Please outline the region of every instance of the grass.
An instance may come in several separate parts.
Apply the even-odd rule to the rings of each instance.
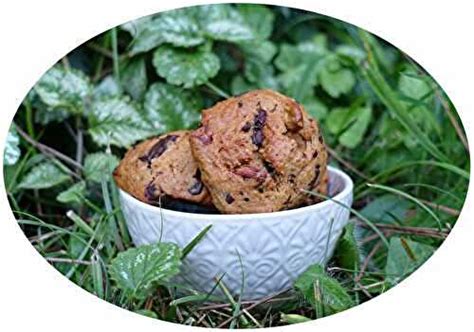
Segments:
[[[220,71],[202,84],[186,89],[194,95],[191,104],[184,93],[167,91],[176,105],[183,102],[183,115],[164,104],[154,105],[154,112],[160,112],[160,126],[152,129],[157,133],[172,130],[193,115],[193,102],[207,107],[224,98],[255,88],[272,88],[288,94],[292,90],[312,116],[319,120],[331,157],[331,164],[349,173],[355,184],[353,206],[349,207],[354,231],[346,228],[334,255],[325,268],[326,276],[336,283],[339,292],[347,293],[354,306],[365,302],[393,287],[424,262],[417,259],[419,253],[427,255],[439,247],[454,226],[464,203],[470,176],[468,144],[454,106],[433,79],[409,57],[387,43],[355,27],[316,14],[263,6],[262,17],[248,18],[271,26],[273,33],[262,38],[274,46],[275,52],[269,59],[237,42],[207,39],[204,44],[220,58]],[[156,115],[143,112],[149,86],[157,82],[172,88],[154,69],[151,60],[157,44],[138,54],[132,52],[137,40],[122,28],[117,27],[83,44],[62,59],[55,68],[74,76],[70,82],[66,75],[55,81],[48,81],[46,93],[36,86],[25,100],[16,115],[11,133],[18,138],[18,158],[5,164],[4,177],[10,203],[19,224],[31,243],[54,268],[79,286],[105,300],[140,314],[172,322],[202,327],[255,328],[286,325],[323,317],[338,312],[329,306],[331,294],[321,284],[325,279],[315,279],[310,298],[295,288],[254,301],[243,301],[229,292],[221,276],[215,276],[215,287],[208,295],[191,290],[187,296],[178,296],[176,289],[188,286],[160,282],[145,299],[130,298],[109,275],[110,264],[120,254],[134,247],[121,212],[116,188],[110,175],[114,156],[121,159],[128,144],[105,144],[90,132],[91,115],[96,98],[125,98],[127,118],[121,123],[118,115],[107,117],[99,111],[95,116],[108,126],[103,131],[103,136],[110,137],[111,132],[124,134],[118,138],[126,143],[127,135],[137,135],[136,142],[148,136],[149,124],[156,122]],[[353,127],[358,119],[352,115],[361,107],[370,107],[371,116],[367,126]],[[66,202],[57,200],[57,196],[83,180],[86,189],[68,196]],[[57,174],[35,174],[35,168],[45,163],[54,163]],[[300,72],[302,66],[318,75],[316,82],[293,75]],[[182,250],[183,259],[205,235],[207,228]],[[99,153],[102,164],[91,170],[86,161],[92,153]],[[66,175],[64,181],[45,188],[41,185],[60,174]],[[226,294],[227,302],[217,302],[213,294],[218,288]],[[361,143],[354,147],[341,139],[343,135]],[[59,92],[60,107],[50,95]],[[400,257],[399,262],[388,262],[396,254]],[[136,119],[151,117],[145,125]],[[348,86],[336,96],[334,92],[342,86]],[[31,180],[25,188],[25,180],[29,175]],[[319,74],[329,68],[331,73]],[[346,112],[334,112],[341,107]]]

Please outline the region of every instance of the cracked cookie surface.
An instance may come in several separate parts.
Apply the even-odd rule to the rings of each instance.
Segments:
[[[270,90],[257,90],[223,101],[202,112],[202,126],[192,133],[190,140],[193,153],[202,173],[202,180],[208,188],[215,206],[223,213],[254,213],[278,211],[313,203],[317,199],[301,190],[316,191],[323,194],[327,194],[327,151],[318,125],[295,100]]]
[[[201,174],[191,152],[189,139],[190,131],[175,131],[143,141],[129,149],[113,174],[118,187],[140,200],[147,203],[158,205],[163,198],[172,198],[207,205],[211,204],[209,193],[201,180]]]

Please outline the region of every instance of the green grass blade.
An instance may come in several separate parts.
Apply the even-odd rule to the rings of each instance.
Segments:
[[[400,99],[392,88],[385,79],[380,71],[377,61],[372,51],[368,34],[364,31],[360,30],[360,35],[364,43],[367,54],[367,63],[363,71],[364,74],[368,82],[375,93],[391,113],[414,138],[416,138],[426,151],[431,154],[434,158],[441,161],[448,162],[449,158],[443,153],[439,149],[421,129],[410,119],[406,108],[400,101]]]
[[[190,243],[187,244],[184,248],[182,252],[182,259],[186,258],[186,257],[193,249],[202,239],[212,227],[212,225],[208,225],[194,238],[192,239]]]

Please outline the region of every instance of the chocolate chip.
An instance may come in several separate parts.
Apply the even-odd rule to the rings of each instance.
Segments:
[[[199,195],[202,191],[204,187],[202,182],[200,181],[196,181],[189,189],[188,187],[188,192],[192,195]]]
[[[263,128],[264,124],[265,126],[267,116],[267,112],[264,109],[260,108],[259,108],[258,112],[254,119],[254,127],[257,128]]]
[[[261,147],[264,139],[263,130],[264,124],[265,126],[267,116],[267,112],[259,106],[258,112],[255,116],[254,121],[254,130],[252,136],[252,143],[256,145],[257,147]]]
[[[147,200],[151,202],[156,202],[158,198],[155,193],[157,189],[155,183],[153,183],[153,179],[145,188],[144,195]]]
[[[245,197],[244,200],[245,202],[249,202],[251,200],[247,197]]]
[[[292,174],[291,173],[288,177],[288,179],[289,183],[294,184],[295,182],[296,175]]]
[[[230,193],[227,193],[225,197],[225,201],[229,204],[232,204],[234,201],[234,199]]]
[[[264,137],[263,133],[261,129],[257,130],[255,130],[252,135],[252,143],[258,147],[261,147],[264,139]]]
[[[264,189],[265,188],[262,187],[258,188],[258,192],[261,193],[265,192],[264,191]]]
[[[313,152],[313,160],[315,157],[316,159],[319,153],[318,150],[315,150],[314,154]]]
[[[263,163],[264,168],[266,169],[268,173],[272,176],[275,174],[275,169],[271,163],[265,160]]]
[[[322,145],[324,142],[324,140],[321,134],[319,136],[319,140]]]
[[[248,132],[251,129],[252,125],[250,122],[246,122],[246,124],[240,129],[244,132]]]
[[[156,143],[154,144],[147,154],[143,155],[138,159],[141,161],[146,162],[150,165],[153,159],[159,157],[167,150],[169,142],[175,142],[179,136],[175,135],[169,135],[161,139]]]
[[[212,135],[204,133],[197,136],[197,137],[204,145],[208,145],[208,144],[212,143],[213,139]]]
[[[240,100],[238,103],[238,106],[239,108],[243,106],[243,104]]]
[[[192,186],[188,188],[188,192],[192,195],[199,195],[202,191],[204,188],[204,186],[201,180],[201,172],[198,168],[193,176],[193,177],[196,181],[195,182]]]

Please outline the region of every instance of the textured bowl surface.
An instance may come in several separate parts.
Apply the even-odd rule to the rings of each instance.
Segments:
[[[252,300],[280,292],[290,287],[295,279],[310,265],[316,263],[325,264],[332,253],[343,228],[348,222],[352,196],[353,184],[350,178],[342,171],[329,166],[329,190],[332,200],[328,200],[309,206],[291,210],[269,213],[228,215],[216,214],[200,214],[181,212],[161,208],[144,203],[120,190],[120,198],[123,212],[135,246],[160,242],[173,242],[184,248],[204,227],[212,224],[212,228],[185,259],[176,282],[184,283],[201,292],[209,292],[215,284],[214,277],[220,277],[224,273],[223,280],[234,296],[241,293],[242,300]],[[242,285],[242,271],[244,275],[244,285]]]

